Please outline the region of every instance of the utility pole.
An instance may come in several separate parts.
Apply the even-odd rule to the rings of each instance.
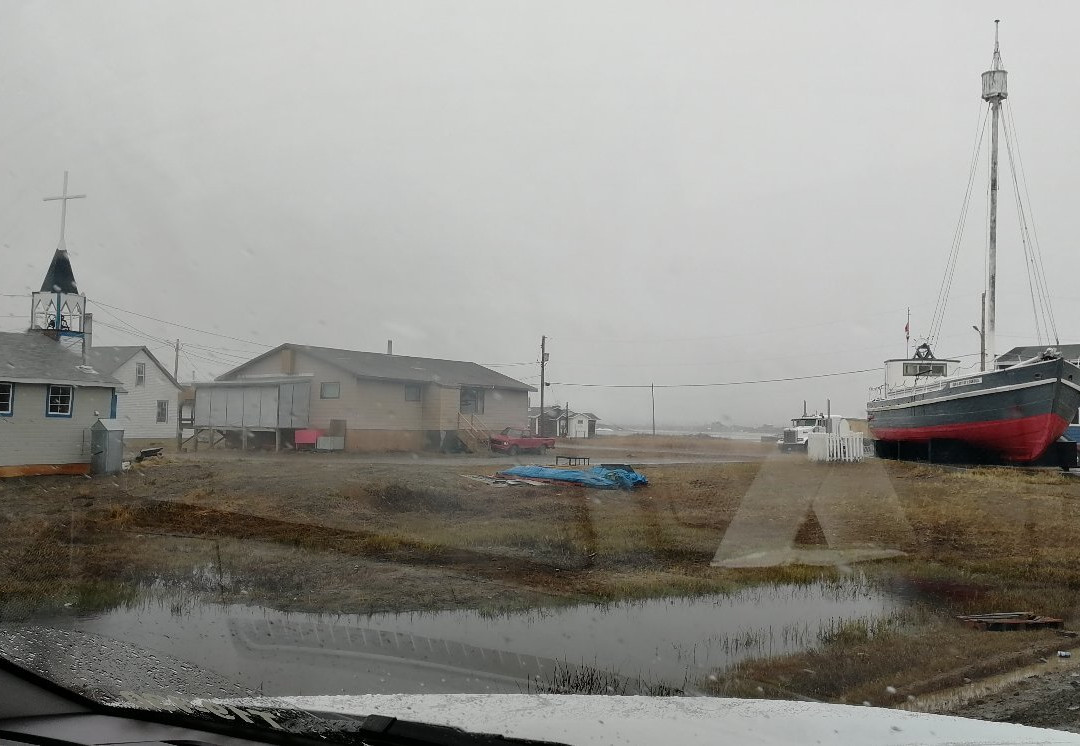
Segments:
[[[650,386],[651,399],[652,417],[652,434],[655,438],[656,432],[655,407],[655,385],[653,382]]]
[[[540,370],[540,390],[539,413],[537,420],[537,435],[542,437],[544,433],[543,427],[545,395],[545,368],[548,357],[546,350],[546,335],[542,335],[541,347]]]
[[[175,344],[174,353],[174,366],[173,377],[178,380],[178,367],[179,361],[180,341],[181,340],[177,339]]]

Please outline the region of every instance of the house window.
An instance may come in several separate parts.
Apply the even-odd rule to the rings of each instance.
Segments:
[[[136,371],[135,386],[141,386],[145,385],[146,375],[146,364],[141,362],[136,363]]]
[[[320,399],[338,399],[340,396],[340,382],[323,382],[320,386]]]
[[[484,414],[484,392],[482,389],[468,388],[462,388],[460,395],[460,406],[459,411],[464,414]]]
[[[405,384],[404,388],[405,390],[405,401],[421,401],[421,386],[418,384]]]
[[[157,400],[156,423],[168,423],[168,400]]]
[[[903,376],[933,377],[946,376],[946,363],[910,362],[905,362],[903,372]]]
[[[50,385],[48,388],[47,407],[46,415],[52,417],[71,417],[72,413],[73,387],[68,385]]]
[[[9,416],[13,414],[13,384],[8,382],[0,382],[0,416]]]

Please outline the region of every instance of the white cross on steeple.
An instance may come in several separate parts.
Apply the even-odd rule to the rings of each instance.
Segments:
[[[86,198],[86,194],[74,195],[67,195],[68,179],[68,171],[64,172],[63,192],[61,196],[49,197],[43,198],[43,201],[48,201],[61,200],[62,204],[61,221],[60,238],[58,246],[58,250],[66,250],[65,241],[66,207],[67,200]]]

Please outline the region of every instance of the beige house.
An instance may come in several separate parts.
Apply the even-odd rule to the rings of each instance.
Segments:
[[[284,344],[222,375],[213,383],[197,384],[195,412],[196,427],[205,427],[215,419],[212,396],[227,407],[230,400],[253,422],[257,421],[255,401],[273,409],[272,416],[261,414],[262,425],[276,419],[279,443],[283,430],[315,429],[343,437],[346,451],[413,451],[477,445],[485,434],[510,426],[525,428],[528,422],[528,394],[535,388],[475,363],[289,344]],[[299,383],[292,390],[301,391],[300,383],[308,385],[307,401],[284,404],[284,398],[270,391],[254,392],[262,381],[280,391],[291,380]],[[245,382],[253,389],[250,395],[243,392]],[[215,389],[230,388],[232,393],[215,393]],[[226,413],[223,421],[240,422]],[[292,433],[286,432],[284,442],[288,443]]]

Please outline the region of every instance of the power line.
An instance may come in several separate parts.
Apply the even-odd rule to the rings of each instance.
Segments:
[[[196,349],[211,350],[221,354],[246,359],[250,359],[251,354],[256,354],[249,350],[202,345],[190,342],[184,342],[185,345]]]
[[[132,330],[132,332],[145,337],[151,338],[157,341],[165,342],[166,341],[140,329],[106,309],[102,308],[105,313],[128,329]],[[115,329],[117,328],[99,320],[98,323],[103,326]],[[126,331],[126,329],[119,329],[119,331]]]
[[[130,314],[135,316],[183,329],[209,335],[266,348],[274,347],[274,345],[263,343],[197,328],[147,315],[135,312],[122,308],[104,303],[94,298],[93,302],[97,305]]]
[[[190,358],[187,351],[182,348],[181,353],[187,361],[193,368],[193,372],[201,374],[201,370],[199,366]]]
[[[785,382],[824,378],[860,374],[881,371],[880,367],[874,368],[779,378],[705,383],[665,384],[613,384],[591,383],[561,382],[551,382],[550,385],[581,387],[610,388],[629,388],[648,389],[653,387],[658,388],[684,388],[717,387]]]
[[[149,341],[157,345],[171,344],[166,340],[162,339],[138,330],[134,330],[116,326],[100,320],[96,320],[95,325],[105,327],[120,332],[144,341]]]
[[[185,342],[181,346],[203,351],[209,354],[214,354],[223,357],[246,361],[251,359],[253,353],[239,354],[227,351],[222,348],[218,348]]]
[[[187,356],[193,357],[200,360],[217,365],[233,367],[236,367],[236,363],[233,361],[215,359],[194,353],[186,349],[186,346],[182,345],[181,348],[182,352]]]

